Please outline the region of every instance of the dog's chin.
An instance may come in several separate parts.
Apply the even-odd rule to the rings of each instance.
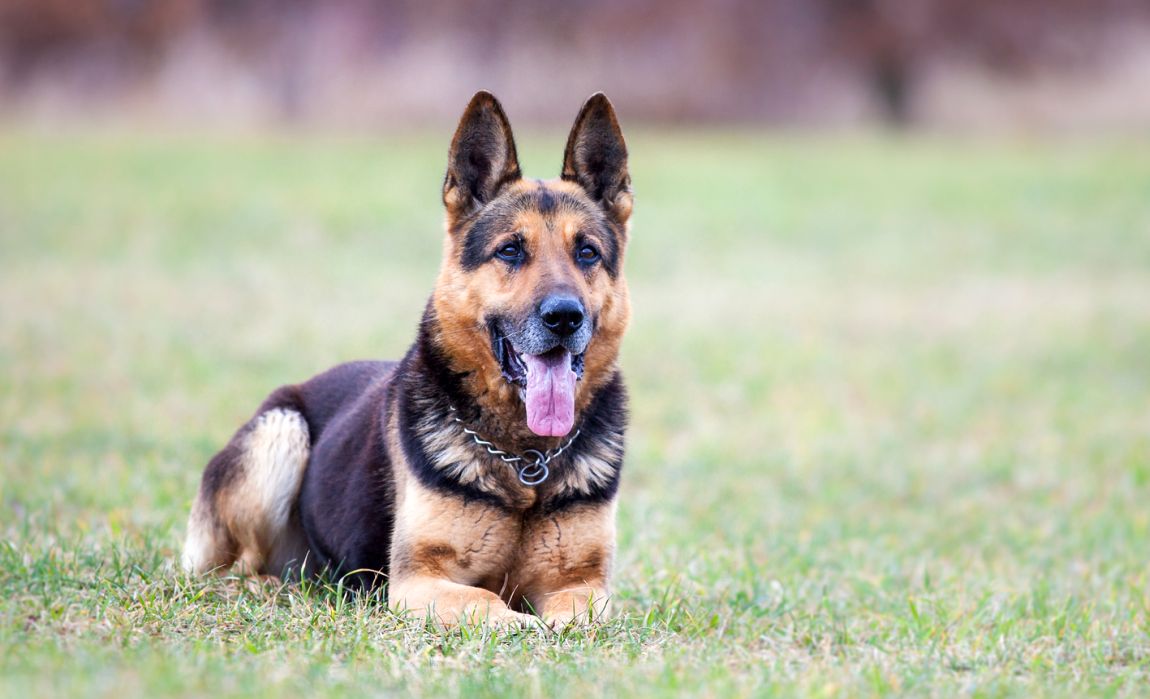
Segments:
[[[493,347],[504,379],[517,388],[517,392],[525,408],[525,416],[529,429],[539,436],[558,437],[568,435],[574,426],[574,408],[576,383],[582,377],[584,366],[584,351],[574,355],[560,344],[540,354],[521,353],[506,336],[493,337]]]

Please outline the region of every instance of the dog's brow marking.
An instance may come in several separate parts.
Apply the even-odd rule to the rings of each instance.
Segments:
[[[542,181],[537,181],[538,185],[536,202],[539,212],[546,215],[553,213],[556,207],[556,198]]]

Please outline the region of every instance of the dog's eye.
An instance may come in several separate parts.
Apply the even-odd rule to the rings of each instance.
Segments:
[[[510,242],[500,247],[496,252],[496,256],[501,259],[507,261],[515,261],[519,260],[522,254],[522,246],[517,242]]]
[[[580,262],[587,263],[591,263],[597,261],[600,256],[598,251],[592,245],[584,245],[579,249],[577,257]]]

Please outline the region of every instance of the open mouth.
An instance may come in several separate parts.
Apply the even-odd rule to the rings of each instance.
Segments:
[[[501,368],[504,379],[513,384],[523,388],[527,388],[528,366],[526,358],[531,356],[517,351],[506,336],[496,336],[493,343],[494,351]],[[571,355],[571,368],[575,373],[577,379],[581,379],[584,371],[584,361],[585,353]],[[558,356],[562,354],[571,354],[561,346],[557,346],[548,352],[535,356],[542,357]]]
[[[569,433],[574,423],[574,398],[576,382],[581,378],[584,368],[584,352],[573,356],[565,347],[557,346],[541,354],[519,353],[507,336],[493,334],[493,349],[505,379],[520,388],[520,394],[526,407],[526,415],[529,428],[539,436],[563,436]]]

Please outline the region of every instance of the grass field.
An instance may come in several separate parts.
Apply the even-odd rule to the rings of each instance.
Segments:
[[[713,696],[1148,696],[1150,678],[1150,143],[977,142],[652,133],[631,135],[637,208],[628,266],[636,315],[623,355],[634,402],[621,508],[615,620],[589,631],[497,635],[481,629],[434,633],[326,589],[186,578],[173,565],[201,467],[269,390],[350,358],[398,356],[408,344],[438,263],[441,217],[438,199],[447,134],[388,140],[70,135],[0,134],[0,696],[336,696],[435,694],[556,697],[695,694]],[[529,175],[557,172],[562,136],[521,142]]]

